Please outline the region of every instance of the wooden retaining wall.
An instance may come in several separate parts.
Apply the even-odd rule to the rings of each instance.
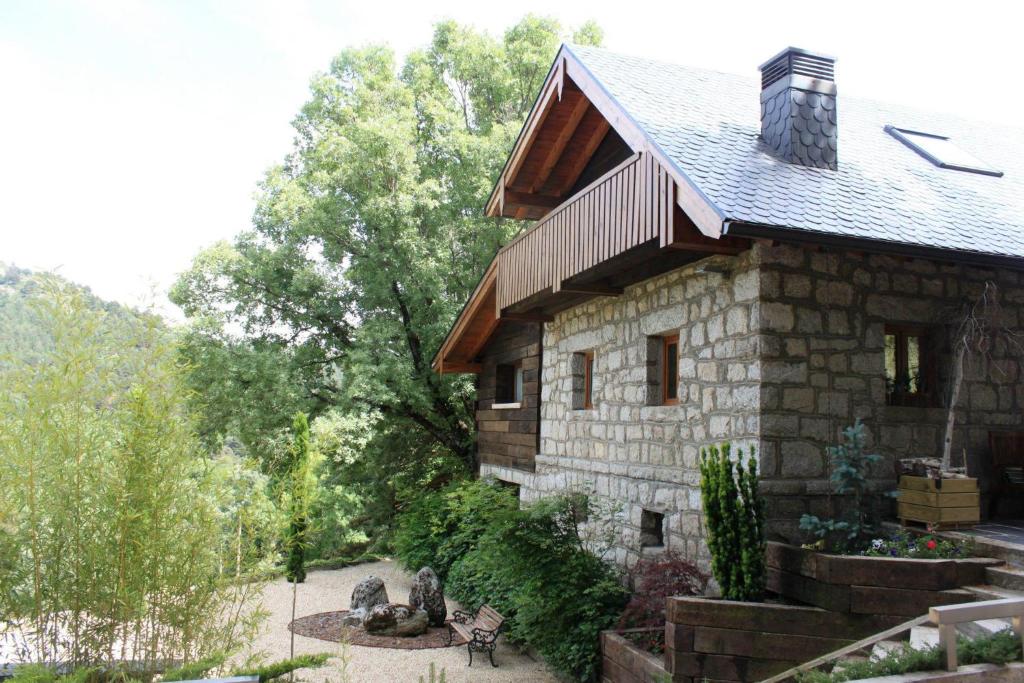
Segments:
[[[665,667],[674,683],[699,683],[704,680],[749,682],[762,680],[818,656],[826,654],[866,636],[893,625],[893,621],[884,617],[836,613],[818,608],[767,603],[747,603],[703,598],[675,597],[668,600],[666,631]]]
[[[663,658],[639,648],[623,634],[638,632],[652,632],[660,629],[629,629],[622,631],[606,631],[601,633],[602,668],[601,675],[601,683],[666,683],[672,680],[664,665]]]
[[[985,583],[985,567],[1000,565],[1001,561],[988,558],[968,558],[960,560],[932,560],[832,555],[778,543],[769,543],[766,556],[769,590],[786,598],[841,613],[885,615],[895,617],[909,618],[927,613],[929,607],[974,601],[974,595],[960,587]]]

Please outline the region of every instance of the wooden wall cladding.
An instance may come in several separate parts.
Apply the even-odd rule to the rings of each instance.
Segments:
[[[476,415],[478,434],[477,447],[479,462],[533,471],[538,446],[540,394],[541,338],[541,323],[505,321],[485,346],[480,359],[481,372],[479,376]],[[493,408],[496,402],[498,365],[521,365],[523,372],[523,397],[518,408]]]

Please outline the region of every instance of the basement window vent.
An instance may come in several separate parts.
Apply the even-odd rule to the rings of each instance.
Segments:
[[[911,149],[937,166],[943,168],[998,177],[1004,176],[1003,172],[997,170],[958,146],[948,137],[940,135],[898,128],[888,124],[884,129],[891,135]]]
[[[648,510],[642,510],[641,519],[641,527],[640,542],[642,548],[664,547],[664,514]]]

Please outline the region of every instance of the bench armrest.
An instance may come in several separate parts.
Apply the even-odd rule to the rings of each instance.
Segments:
[[[455,610],[452,616],[453,620],[461,624],[467,624],[471,622],[475,619],[475,614],[468,612],[460,610]]]

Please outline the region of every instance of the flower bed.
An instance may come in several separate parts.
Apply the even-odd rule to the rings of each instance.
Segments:
[[[929,559],[834,555],[779,543],[769,543],[767,551],[768,589],[785,598],[843,613],[885,615],[908,618],[926,613],[929,607],[973,601],[974,595],[960,587],[985,583],[985,567],[1001,565],[1001,561],[989,558]]]
[[[655,631],[664,634],[665,628],[639,628],[616,631],[604,631],[601,635],[601,649],[602,657],[601,680],[610,683],[647,683],[651,681],[673,680],[664,665],[663,658],[649,652],[635,641],[646,641],[656,637]]]

